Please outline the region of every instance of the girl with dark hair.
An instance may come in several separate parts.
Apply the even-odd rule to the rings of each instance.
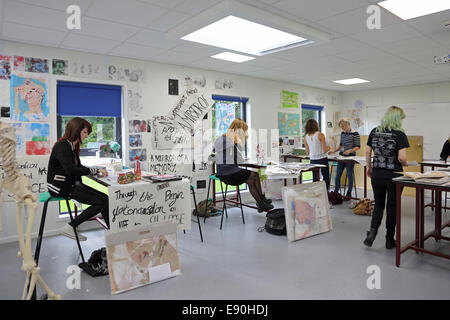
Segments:
[[[319,126],[316,120],[310,118],[305,125],[305,135],[304,142],[307,154],[309,154],[310,158],[310,162],[313,164],[321,164],[327,166],[320,169],[328,191],[330,186],[329,168],[328,163],[327,152],[331,149],[326,143],[325,135],[319,131]],[[319,180],[316,172],[314,172],[314,180]]]
[[[55,196],[73,199],[90,206],[74,219],[73,224],[70,222],[61,229],[61,234],[73,239],[76,239],[74,232],[74,228],[100,212],[102,215],[106,224],[109,228],[109,217],[108,196],[105,194],[83,184],[81,180],[81,176],[98,174],[102,177],[107,175],[106,170],[86,167],[81,164],[79,156],[81,143],[88,137],[92,130],[91,124],[87,121],[79,117],[75,117],[68,122],[66,126],[64,135],[56,142],[52,150],[49,160],[47,180],[47,184],[49,192],[52,196]],[[84,241],[88,238],[78,233],[79,240]]]

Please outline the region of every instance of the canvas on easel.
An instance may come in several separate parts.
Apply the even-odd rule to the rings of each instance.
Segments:
[[[177,228],[176,224],[172,222],[165,222],[145,226],[137,227],[130,231],[116,232],[107,231],[105,235],[107,248],[108,266],[112,294],[117,294],[142,286],[177,276],[181,274],[180,269],[176,232]]]
[[[290,186],[282,188],[282,195],[285,212],[287,237],[290,242],[302,239],[332,230],[332,223],[329,208],[326,186],[325,182],[319,181],[320,182],[309,183]]]

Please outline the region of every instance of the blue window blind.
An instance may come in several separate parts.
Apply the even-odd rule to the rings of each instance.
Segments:
[[[301,105],[302,109],[307,109],[311,110],[322,111],[324,107],[323,106],[319,106],[304,104]]]
[[[77,116],[110,117],[121,117],[122,93],[121,86],[107,85],[87,83],[61,81],[57,81],[57,111],[59,116]]]
[[[247,103],[249,99],[244,97],[225,96],[219,95],[212,95],[212,99],[215,100],[233,102],[238,102]]]

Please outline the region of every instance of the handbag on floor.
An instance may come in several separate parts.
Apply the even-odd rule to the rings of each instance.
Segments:
[[[328,192],[328,198],[329,202],[333,205],[342,204],[343,200],[342,196],[341,194],[337,192],[331,191],[332,192]]]
[[[286,235],[286,222],[285,217],[284,208],[281,208],[277,209],[273,209],[269,211],[266,215],[266,222],[264,228],[268,233],[276,235]]]
[[[361,199],[356,205],[353,209],[353,213],[357,215],[366,215],[371,216],[374,208],[374,201],[372,201],[368,199]]]

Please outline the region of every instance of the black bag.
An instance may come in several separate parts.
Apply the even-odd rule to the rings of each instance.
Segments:
[[[93,277],[108,275],[108,268],[106,248],[103,248],[93,251],[88,261],[89,262],[81,263],[80,262],[79,267]]]
[[[342,196],[341,194],[337,192],[331,191],[332,192],[328,192],[328,198],[329,202],[333,205],[342,204],[343,200]]]
[[[269,211],[266,215],[266,218],[265,229],[268,233],[278,235],[286,235],[286,222],[285,217],[284,208],[281,208],[277,209],[273,209]]]

